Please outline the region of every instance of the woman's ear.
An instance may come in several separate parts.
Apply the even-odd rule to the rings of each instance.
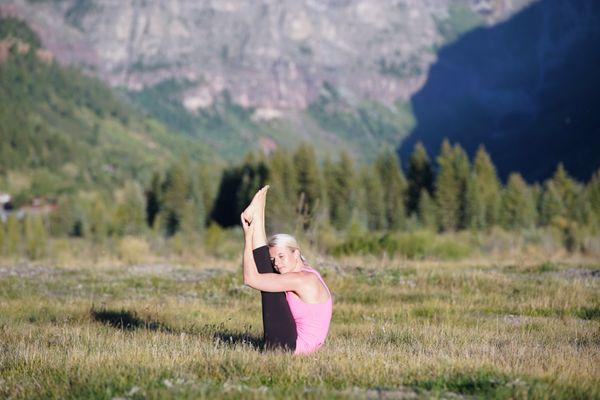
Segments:
[[[294,258],[297,260],[301,259],[300,258],[300,253],[299,249],[293,249]]]

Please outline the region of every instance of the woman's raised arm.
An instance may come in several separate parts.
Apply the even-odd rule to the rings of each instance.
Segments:
[[[306,282],[302,277],[302,273],[292,273],[284,274],[266,273],[260,274],[257,269],[253,255],[253,245],[256,234],[255,229],[259,226],[254,224],[254,220],[249,224],[242,212],[241,217],[241,222],[244,230],[245,242],[243,257],[243,268],[244,284],[261,291],[270,292],[298,291]]]
[[[290,273],[286,274],[266,273],[259,273],[255,263],[252,251],[263,246],[267,245],[265,226],[265,215],[266,195],[270,185],[266,185],[255,194],[250,205],[241,215],[241,222],[244,230],[245,238],[245,244],[243,260],[244,278],[244,283],[249,286],[261,291],[270,292],[298,291],[306,281],[302,277],[302,273]]]

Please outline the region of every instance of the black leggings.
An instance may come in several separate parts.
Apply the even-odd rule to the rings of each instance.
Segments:
[[[261,291],[263,322],[265,349],[280,347],[286,348],[292,351],[295,350],[297,335],[296,325],[286,299],[285,292],[265,292]],[[254,260],[259,273],[276,273],[271,261],[268,246],[264,245],[253,250]]]

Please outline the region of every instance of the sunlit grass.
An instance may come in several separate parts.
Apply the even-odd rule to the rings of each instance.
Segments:
[[[15,398],[306,398],[446,397],[454,395],[505,398],[598,398],[600,394],[600,291],[599,264],[593,260],[514,261],[470,260],[451,262],[392,260],[356,257],[339,260],[322,258],[316,260],[334,295],[334,311],[330,334],[324,347],[309,358],[278,352],[264,352],[259,349],[261,330],[260,295],[242,284],[237,260],[195,265],[160,263],[127,266],[109,263],[56,266],[49,264],[3,264],[0,270],[0,397]]]

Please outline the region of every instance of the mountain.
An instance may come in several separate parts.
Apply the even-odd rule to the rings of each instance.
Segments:
[[[585,182],[600,165],[600,23],[600,2],[593,0],[543,0],[529,6],[506,21],[491,27],[473,29],[439,51],[437,61],[431,66],[426,84],[410,99],[416,120],[415,128],[399,148],[401,159],[407,161],[415,143],[421,140],[431,154],[437,154],[444,136],[452,142],[459,142],[472,156],[480,142],[484,144],[491,155],[501,177],[505,179],[511,171],[520,171],[528,181],[540,181],[551,175],[560,160],[571,174]]]
[[[60,59],[94,73],[112,85],[137,90],[171,79],[188,81],[182,102],[191,110],[211,104],[222,91],[229,90],[235,103],[245,107],[283,109],[304,109],[317,97],[324,81],[364,98],[383,100],[390,104],[398,98],[406,99],[425,81],[424,69],[435,60],[435,47],[445,43],[446,39],[487,21],[493,23],[512,14],[529,1],[520,0],[478,1],[456,0],[452,1],[392,0],[383,1],[347,0],[324,1],[218,0],[183,1],[178,0],[130,1],[66,0],[4,0],[1,10],[7,14],[16,14],[27,21],[44,41],[44,45]]]
[[[459,143],[472,155],[481,142],[490,153],[503,179],[513,170],[520,171],[531,182],[549,176],[561,160],[574,176],[585,181],[599,165],[598,99],[599,3],[593,0],[388,0],[375,2],[364,0],[255,0],[143,1],[55,0],[3,0],[0,12],[25,19],[60,65],[72,66],[113,86],[131,105],[160,120],[168,129],[201,143],[223,158],[236,161],[255,146],[267,150],[308,140],[323,154],[343,148],[359,159],[371,160],[384,145],[397,147],[404,164],[417,140],[423,141],[430,154],[437,154],[443,137]]]
[[[165,168],[170,162],[184,158],[201,162],[219,162],[218,158],[201,142],[170,131],[161,123],[140,113],[125,99],[120,98],[112,89],[98,79],[86,76],[76,69],[61,66],[55,62],[53,53],[43,47],[40,38],[21,21],[13,18],[1,18],[0,23],[0,188],[18,197],[43,196],[85,190],[110,192],[129,179],[148,182],[153,171]]]
[[[384,145],[397,145],[413,128],[414,120],[409,100],[427,81],[429,66],[435,62],[440,48],[476,26],[491,26],[505,20],[533,0],[390,0],[375,2],[364,0],[281,0],[123,1],[73,0],[3,0],[0,12],[25,19],[41,38],[43,43],[61,63],[77,67],[122,90],[137,104],[173,129],[206,142],[227,159],[236,159],[258,142],[266,149],[279,145],[289,145],[305,140],[314,143],[322,153],[342,146],[357,156],[368,159]]]

